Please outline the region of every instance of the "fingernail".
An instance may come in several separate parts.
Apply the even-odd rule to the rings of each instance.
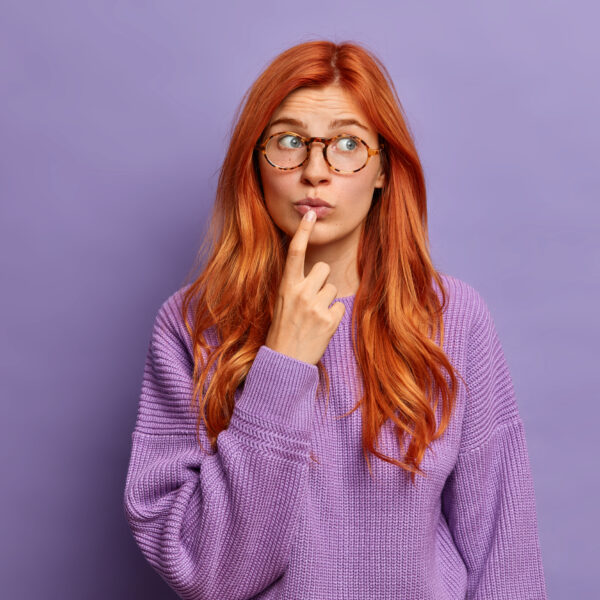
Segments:
[[[304,215],[307,221],[314,221],[316,218],[316,214],[314,210],[310,210]]]

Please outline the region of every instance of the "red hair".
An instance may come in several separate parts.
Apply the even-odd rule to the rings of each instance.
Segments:
[[[443,351],[444,328],[442,312],[448,298],[441,278],[430,260],[424,174],[393,83],[381,61],[357,43],[334,43],[330,41],[308,41],[285,50],[270,63],[246,93],[237,110],[231,140],[220,173],[207,239],[211,253],[202,271],[185,291],[181,312],[194,349],[194,392],[191,404],[198,403],[197,432],[203,425],[214,450],[218,434],[228,427],[237,387],[243,382],[270,327],[276,297],[286,259],[288,236],[275,225],[265,206],[255,145],[263,136],[272,114],[289,93],[299,88],[337,84],[347,91],[362,109],[386,147],[381,157],[385,175],[384,188],[377,188],[358,243],[357,267],[360,281],[352,312],[352,337],[354,353],[363,378],[365,392],[349,414],[361,406],[363,430],[363,452],[371,473],[367,451],[408,471],[413,479],[429,443],[441,436],[448,425],[455,401],[457,380],[453,367]],[[395,422],[398,441],[413,436],[402,463],[375,450],[381,425],[390,418]],[[203,335],[206,329],[215,325],[219,340],[219,347],[211,348]],[[329,400],[329,376],[319,360],[319,387],[325,382]],[[435,409],[442,398],[441,424],[436,432]],[[188,323],[187,312],[194,300],[193,327]],[[209,372],[213,364],[219,365],[210,379]],[[434,287],[435,282],[442,294],[441,301]]]

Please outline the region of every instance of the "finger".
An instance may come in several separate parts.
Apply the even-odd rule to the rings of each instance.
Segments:
[[[337,320],[336,319],[336,323],[337,321],[336,330],[344,316],[346,310],[346,306],[341,302],[337,302],[332,305],[330,310]]]
[[[343,302],[339,301],[334,304],[334,305],[337,309],[340,315],[341,316],[343,316],[345,314],[346,308],[345,304]]]
[[[287,281],[298,282],[304,280],[304,267],[306,250],[309,238],[317,218],[313,221],[309,221],[306,215],[315,211],[308,211],[302,218],[294,235],[291,239],[288,248],[286,262],[284,268],[283,276]]]

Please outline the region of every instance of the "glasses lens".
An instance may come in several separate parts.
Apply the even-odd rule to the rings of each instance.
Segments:
[[[349,135],[337,139],[327,148],[327,157],[332,167],[341,171],[352,172],[364,166],[368,157],[368,151],[366,147],[358,138]],[[266,147],[266,154],[269,161],[280,168],[293,168],[299,166],[306,158],[307,150],[300,137],[289,133],[282,133],[271,138]],[[318,145],[313,148],[319,151],[323,147]]]
[[[368,149],[359,138],[352,136],[344,136],[331,143],[327,150],[327,157],[330,163],[333,167],[342,171],[352,172],[364,166],[368,157]]]
[[[268,160],[275,165],[282,168],[292,168],[301,164],[306,157],[306,147],[299,136],[295,136],[288,133],[284,133],[275,136],[270,139],[265,149]]]

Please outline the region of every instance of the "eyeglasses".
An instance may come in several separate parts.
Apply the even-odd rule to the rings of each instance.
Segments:
[[[330,169],[342,173],[354,173],[364,168],[372,156],[380,153],[383,148],[383,143],[376,149],[370,148],[365,141],[356,136],[348,134],[341,134],[331,138],[315,137],[305,137],[293,132],[286,131],[271,135],[263,144],[256,144],[255,148],[261,150],[267,161],[272,166],[281,170],[291,170],[299,167],[307,160],[310,146],[315,141],[323,143],[323,154]]]

